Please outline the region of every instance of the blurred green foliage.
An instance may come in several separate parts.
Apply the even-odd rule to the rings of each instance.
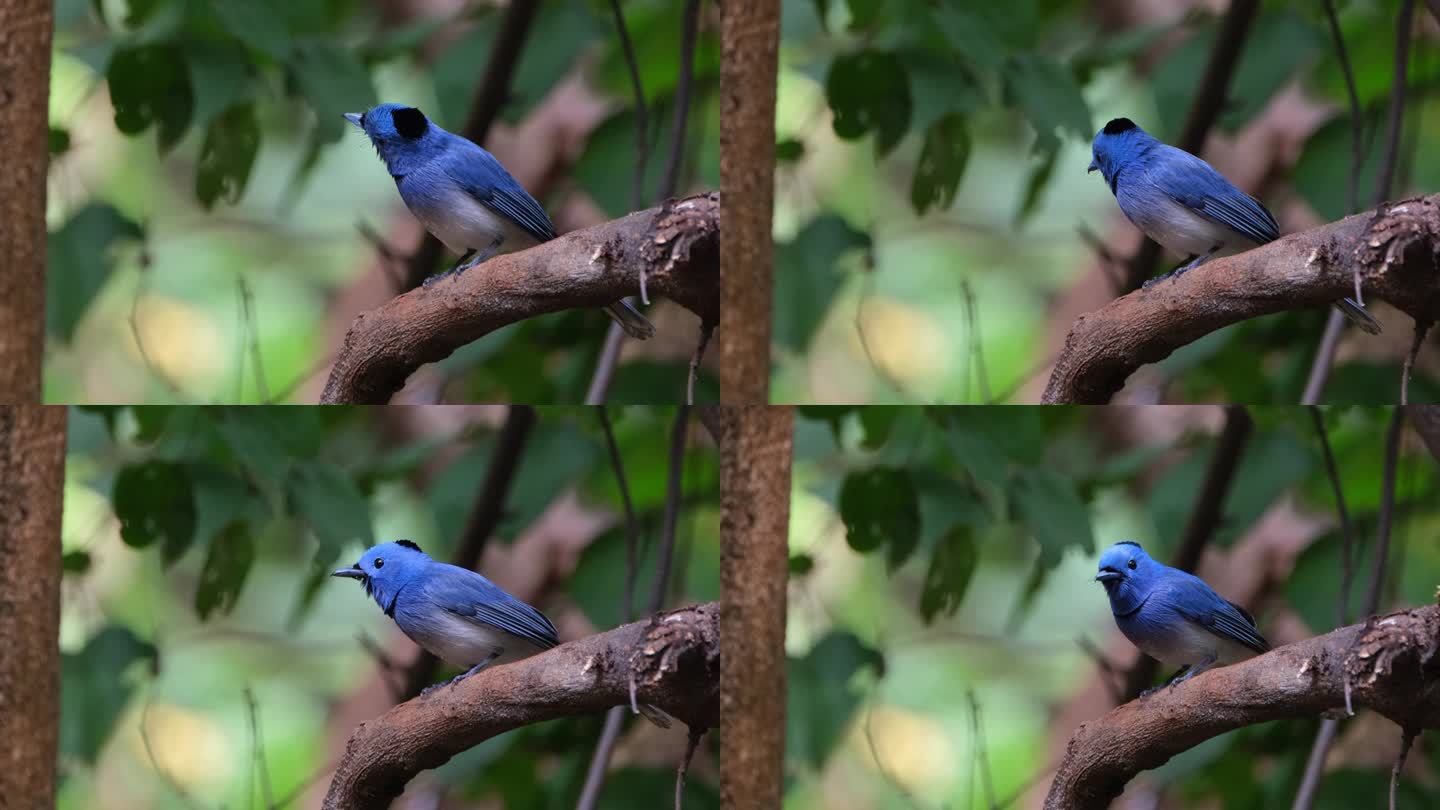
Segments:
[[[1162,140],[1176,141],[1219,29],[1218,13],[1196,8],[1159,19],[1137,8],[1141,20],[1124,28],[1079,0],[1028,0],[995,4],[951,0],[784,0],[777,124],[777,166],[774,400],[780,402],[946,402],[1033,401],[1070,317],[1050,314],[1097,258],[1081,229],[1101,235],[1121,260],[1129,258],[1106,237],[1123,219],[1104,183],[1086,173],[1092,135],[1110,117],[1130,117]],[[1232,136],[1254,121],[1284,92],[1298,92],[1315,107],[1316,126],[1280,179],[1270,173],[1265,201],[1292,230],[1347,214],[1352,135],[1346,93],[1321,3],[1265,3],[1247,35],[1215,132]],[[1283,403],[1299,400],[1324,315],[1320,310],[1272,315],[1222,330],[1176,353],[1142,381],[1164,400]],[[1357,196],[1369,208],[1382,149],[1394,50],[1394,4],[1341,2],[1338,15],[1356,77],[1365,129]],[[1399,175],[1390,199],[1440,188],[1440,108],[1429,102],[1440,78],[1440,57],[1416,41],[1407,74],[1409,90]],[[1396,401],[1407,334],[1343,355],[1326,391],[1326,402],[1382,404]],[[1431,373],[1422,369],[1411,402],[1434,401],[1440,392]]]
[[[1217,441],[1190,409],[809,406],[798,409],[794,446],[788,646],[790,686],[787,722],[787,810],[946,807],[963,810],[991,807],[979,785],[979,768],[987,767],[999,797],[1007,797],[1053,765],[1054,750],[1073,729],[1059,727],[1060,706],[1081,698],[1100,675],[1078,638],[1123,667],[1129,644],[1118,637],[1103,591],[1092,581],[1099,552],[1114,542],[1133,538],[1162,560],[1175,553]],[[1251,607],[1275,643],[1299,621],[1313,635],[1337,626],[1343,567],[1333,494],[1310,412],[1298,407],[1250,408],[1253,424],[1211,544],[1229,548],[1276,510],[1292,514],[1276,532],[1300,544],[1294,570]],[[1140,777],[1177,806],[1274,807],[1292,802],[1318,722],[1279,722],[1250,727],[1219,737]],[[1406,433],[1397,478],[1396,513],[1381,609],[1433,603],[1440,578],[1440,512],[1432,506],[1440,481],[1435,460],[1414,433]],[[1322,410],[1358,542],[1346,622],[1356,621],[1372,568],[1388,408],[1329,407]],[[1335,807],[1383,804],[1390,762],[1350,759],[1326,776],[1322,792]],[[1122,423],[1142,420],[1165,441],[1128,445]],[[1406,776],[1402,793],[1418,797],[1429,788]],[[1385,746],[1394,745],[1400,732],[1384,723]],[[971,713],[968,695],[975,694],[982,718]]]
[[[71,411],[66,472],[62,690],[62,809],[112,802],[128,807],[253,806],[257,764],[247,735],[259,734],[272,791],[281,796],[323,772],[338,729],[325,721],[332,707],[376,677],[376,661],[359,640],[369,638],[404,668],[413,646],[391,646],[399,631],[352,582],[328,577],[373,543],[409,537],[441,561],[453,557],[495,452],[500,412],[480,416],[449,408],[83,407]],[[548,556],[511,563],[549,583],[537,603],[570,636],[587,623],[596,633],[624,623],[627,558],[621,501],[596,411],[579,408],[538,408],[491,545],[511,544],[550,512],[544,534],[576,534],[564,547],[576,556],[573,571]],[[500,735],[423,778],[474,800],[502,797],[508,810],[573,808],[602,722],[597,716],[555,720]],[[642,616],[651,591],[668,478],[668,437],[675,409],[636,407],[610,409],[640,527],[634,614]],[[697,438],[687,444],[676,550],[666,605],[718,599],[718,459],[713,446]],[[612,773],[602,807],[669,804],[674,788],[674,766],[684,749],[684,728],[674,732],[675,756],[665,763],[628,761]],[[694,772],[686,787],[685,808],[718,808],[715,786]],[[261,727],[248,729],[246,691],[254,694]]]
[[[414,103],[451,131],[462,129],[504,16],[504,7],[482,3],[393,23],[382,7],[352,0],[58,0],[51,108],[51,172],[46,399],[64,402],[257,402],[298,397],[295,388],[328,359],[326,317],[345,323],[357,312],[329,312],[337,290],[354,280],[376,253],[356,224],[383,235],[406,213],[381,165],[341,116],[387,99]],[[516,125],[574,74],[605,107],[604,118],[544,203],[552,210],[572,197],[589,198],[609,217],[632,211],[636,124],[629,80],[608,4],[592,0],[541,3],[498,118]],[[534,319],[483,338],[442,365],[442,389],[463,401],[581,401],[608,321],[602,313],[575,311]],[[683,3],[643,0],[625,8],[651,115],[644,205],[651,205],[670,149]],[[697,46],[690,115],[682,151],[680,190],[718,186],[718,34],[706,25]],[[677,401],[685,385],[687,360],[649,357],[621,364],[611,402]],[[696,396],[714,398],[715,379],[703,374]],[[406,234],[390,248],[403,257],[413,248]]]

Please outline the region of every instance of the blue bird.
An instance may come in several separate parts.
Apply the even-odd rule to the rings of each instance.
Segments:
[[[362,130],[369,138],[388,169],[406,206],[425,228],[452,251],[463,255],[453,270],[425,282],[468,269],[501,252],[526,248],[557,237],[554,225],[540,204],[514,179],[491,153],[465,138],[449,132],[430,122],[419,109],[389,102],[360,113],[346,113],[345,118]],[[604,308],[632,338],[645,339],[654,335],[654,326],[624,298]]]
[[[1127,118],[1111,119],[1093,140],[1093,159],[1087,171],[1100,170],[1126,217],[1149,237],[1178,255],[1195,257],[1169,274],[1145,282],[1145,288],[1166,277],[1177,276],[1215,257],[1239,253],[1280,238],[1277,223],[1268,210],[1255,198],[1239,190],[1204,160],[1157,140]],[[1369,334],[1379,334],[1382,326],[1354,299],[1346,298],[1334,303],[1351,321]]]
[[[1253,617],[1243,608],[1222,598],[1200,578],[1152,559],[1137,542],[1123,541],[1112,546],[1101,555],[1096,580],[1104,585],[1117,626],[1137,648],[1166,665],[1187,667],[1170,682],[1178,683],[1215,666],[1228,665],[1271,650],[1258,631]]]
[[[411,540],[400,540],[370,547],[352,567],[333,571],[332,576],[356,579],[411,640],[441,660],[464,671],[449,682],[456,683],[490,665],[510,663],[552,648],[560,644],[554,625],[537,609],[514,597],[477,572],[433,560]],[[656,707],[641,705],[640,712],[663,728],[670,725],[670,717]]]

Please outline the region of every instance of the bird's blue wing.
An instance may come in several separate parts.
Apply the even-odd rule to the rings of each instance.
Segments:
[[[1192,575],[1184,574],[1185,581],[1177,583],[1175,591],[1177,609],[1187,618],[1204,626],[1216,635],[1232,640],[1260,654],[1270,651],[1269,643],[1259,634],[1252,616],[1241,608],[1219,596],[1202,580]]]
[[[443,170],[465,191],[487,206],[511,220],[538,241],[546,241],[557,237],[554,225],[541,205],[517,182],[491,153],[465,139],[455,136],[442,158]]]
[[[482,622],[524,639],[542,648],[548,649],[559,644],[557,633],[552,623],[536,609],[506,592],[475,572],[449,565],[433,565],[426,581],[426,592],[439,607],[462,618]]]
[[[1152,183],[1173,199],[1211,221],[1227,226],[1254,242],[1264,244],[1279,238],[1278,225],[1271,214],[1259,201],[1235,187],[1207,163],[1195,156],[1174,147],[1163,146],[1145,154],[1145,171]]]

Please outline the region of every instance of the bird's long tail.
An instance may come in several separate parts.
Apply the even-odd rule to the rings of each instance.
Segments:
[[[1364,331],[1372,335],[1379,335],[1382,331],[1381,325],[1360,303],[1350,298],[1345,298],[1335,303],[1335,307],[1341,311],[1350,321]]]
[[[672,723],[672,718],[662,710],[652,705],[646,704],[639,704],[638,709],[639,713],[656,725],[662,728],[670,728]]]
[[[633,338],[643,340],[652,337],[655,332],[654,325],[627,300],[623,299],[605,307],[608,314],[620,325],[627,335]]]

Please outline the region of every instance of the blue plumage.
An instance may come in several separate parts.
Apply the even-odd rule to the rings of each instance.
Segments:
[[[553,624],[535,608],[515,598],[477,572],[433,560],[410,541],[404,540],[372,546],[353,567],[336,571],[332,575],[362,580],[368,593],[413,641],[451,665],[474,672],[492,663],[508,663],[556,646],[559,641]]]
[[[1187,572],[1172,568],[1150,558],[1139,544],[1127,540],[1110,547],[1101,556],[1096,580],[1104,585],[1117,626],[1136,648],[1170,666],[1189,666],[1184,675],[1173,682],[1179,682],[1214,666],[1234,663],[1271,649],[1248,612],[1216,594],[1203,580]]]
[[[430,122],[419,109],[391,103],[344,116],[367,134],[388,169],[407,208],[447,248],[463,255],[451,273],[461,272],[503,251],[525,248],[556,237],[555,227],[542,207],[487,150]],[[654,326],[625,299],[606,306],[607,311],[633,338],[644,339],[654,335]]]
[[[1174,253],[1196,257],[1170,274],[1176,276],[1215,257],[1236,254],[1280,238],[1278,226],[1270,212],[1255,198],[1239,190],[1204,160],[1157,140],[1127,118],[1110,120],[1093,140],[1093,159],[1088,170],[1101,172],[1125,215],[1151,238]],[[1380,325],[1356,300],[1345,298],[1335,304],[1348,318],[1370,334],[1379,334]]]
[[[331,575],[360,580],[371,597],[408,637],[438,658],[466,671],[452,680],[458,681],[490,665],[510,663],[559,645],[555,626],[537,609],[511,595],[477,572],[432,559],[410,540],[398,540],[369,548],[353,566],[335,571]],[[639,712],[661,727],[669,727],[670,717],[654,706],[640,705]]]

